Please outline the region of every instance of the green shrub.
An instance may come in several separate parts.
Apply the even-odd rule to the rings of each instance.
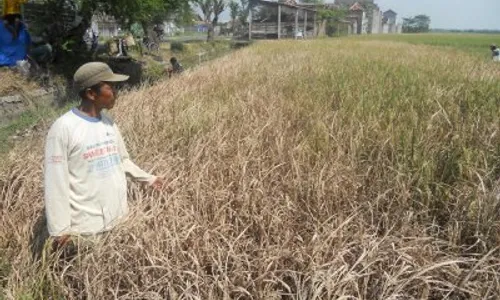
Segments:
[[[165,67],[163,64],[151,61],[144,70],[143,79],[150,82],[154,82],[160,79],[164,76],[165,76]]]
[[[230,47],[233,49],[238,49],[243,48],[252,44],[254,42],[252,41],[235,41],[231,43]]]
[[[171,51],[180,52],[184,51],[184,44],[181,42],[172,42],[170,47]]]

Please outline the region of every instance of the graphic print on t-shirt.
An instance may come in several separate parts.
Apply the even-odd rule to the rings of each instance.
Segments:
[[[121,163],[121,161],[117,146],[115,140],[108,140],[101,142],[87,146],[83,154],[83,158],[88,162],[89,172],[90,173],[99,177],[106,177],[110,175],[112,170]]]

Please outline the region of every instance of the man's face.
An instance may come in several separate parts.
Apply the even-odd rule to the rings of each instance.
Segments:
[[[112,109],[114,106],[116,98],[116,91],[114,87],[109,83],[103,82],[99,88],[100,89],[96,92],[92,91],[90,97],[91,99],[99,109]]]

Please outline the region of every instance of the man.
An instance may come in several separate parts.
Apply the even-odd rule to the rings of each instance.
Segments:
[[[21,4],[27,2],[27,0],[3,0],[3,23],[7,30],[11,33],[14,40],[17,39],[21,25],[21,18],[22,20],[21,11]]]
[[[62,246],[72,237],[94,237],[112,229],[128,213],[126,172],[136,181],[144,182],[157,189],[163,185],[162,179],[147,173],[135,165],[130,159],[118,127],[109,117],[102,113],[102,109],[112,109],[115,103],[116,96],[113,84],[127,80],[128,76],[113,73],[108,64],[93,62],[81,66],[74,75],[74,83],[79,92],[81,103],[58,119],[52,126],[47,136],[45,150],[45,203],[48,231],[54,239],[56,246]]]
[[[497,46],[493,44],[493,45],[490,46],[491,52],[492,50],[492,55],[493,61],[500,62],[500,50]]]

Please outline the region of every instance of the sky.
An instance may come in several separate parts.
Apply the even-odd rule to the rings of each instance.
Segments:
[[[432,28],[449,29],[500,29],[500,0],[374,0],[383,11],[391,9],[398,13],[399,21],[403,18],[420,14],[430,15]]]
[[[500,30],[500,0],[374,0],[383,11],[391,9],[398,13],[398,21],[401,22],[403,17],[410,17],[420,14],[424,14],[431,17],[431,27],[442,29],[493,29]],[[225,21],[229,20],[229,14],[227,11],[222,14],[222,20]],[[333,0],[327,0],[324,2],[333,2]]]

